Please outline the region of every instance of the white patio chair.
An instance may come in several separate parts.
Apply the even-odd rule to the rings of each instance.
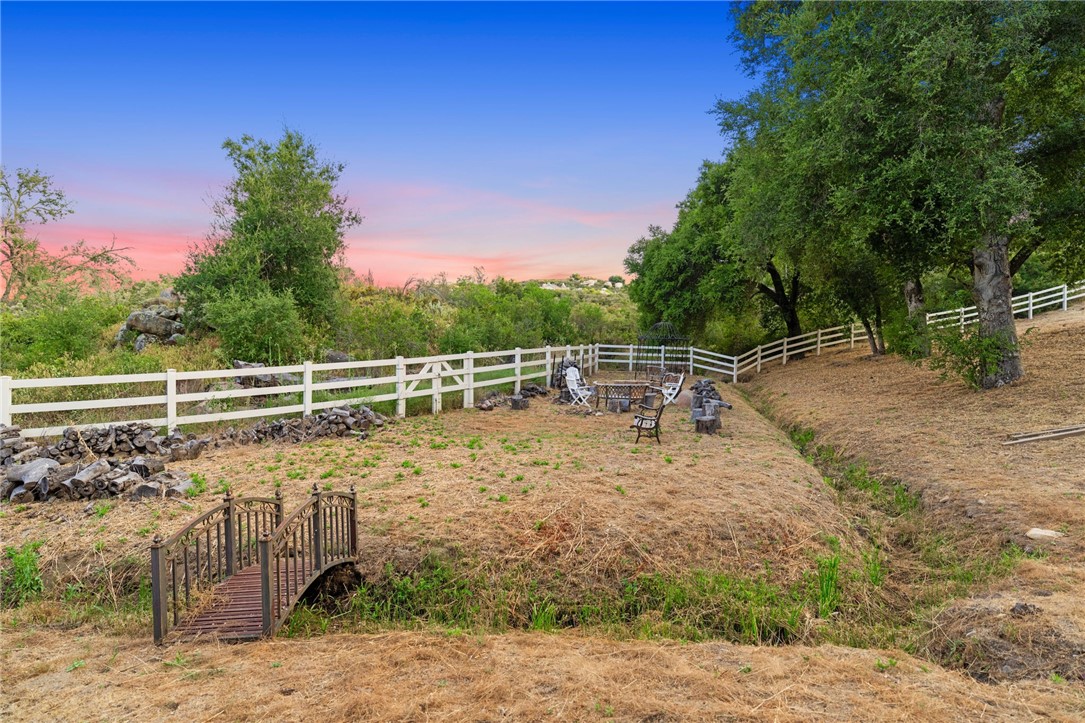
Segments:
[[[660,393],[662,397],[664,406],[674,403],[678,395],[682,390],[685,375],[683,373],[677,377],[677,381],[674,381],[675,377],[673,374],[664,375],[661,387],[649,387]]]
[[[579,369],[575,367],[570,367],[566,369],[566,386],[569,391],[573,406],[582,405],[590,409],[588,401],[596,392],[595,387],[586,384],[580,375]]]

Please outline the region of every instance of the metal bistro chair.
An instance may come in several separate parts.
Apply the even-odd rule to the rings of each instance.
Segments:
[[[566,369],[566,386],[570,394],[571,401],[574,406],[583,405],[586,409],[590,409],[588,401],[596,392],[596,387],[585,384],[580,375],[579,369],[575,367],[570,367]]]
[[[664,406],[674,403],[675,399],[682,390],[685,374],[677,375],[677,381],[674,382],[676,375],[672,374],[665,374],[662,378],[660,387],[649,387],[661,394]]]
[[[642,404],[640,406],[641,412],[635,415],[633,424],[630,427],[637,429],[637,438],[634,443],[638,443],[641,436],[654,437],[659,445],[661,444],[660,435],[660,419],[663,412],[668,405],[661,399],[658,407],[654,407]]]

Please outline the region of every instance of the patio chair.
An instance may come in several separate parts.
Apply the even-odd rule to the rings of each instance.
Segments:
[[[649,387],[659,393],[663,400],[663,406],[672,404],[682,390],[685,376],[684,373],[680,375],[668,374],[664,374],[660,387]]]
[[[580,375],[579,369],[575,367],[570,367],[566,369],[566,387],[570,394],[571,401],[574,406],[582,405],[586,408],[590,409],[588,401],[596,392],[595,387],[586,384]]]
[[[661,444],[660,435],[660,418],[667,405],[662,399],[658,407],[654,407],[642,404],[640,406],[641,412],[635,415],[633,424],[630,427],[637,429],[637,438],[634,444],[638,443],[641,436],[654,437],[659,445]]]

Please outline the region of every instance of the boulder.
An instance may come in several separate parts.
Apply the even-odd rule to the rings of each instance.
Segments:
[[[126,327],[145,334],[149,334],[159,337],[166,338],[184,331],[183,325],[177,322],[147,310],[133,311],[126,321]]]

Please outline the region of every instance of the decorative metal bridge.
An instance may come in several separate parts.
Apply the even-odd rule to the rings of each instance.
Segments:
[[[154,641],[160,645],[170,633],[179,638],[209,635],[228,640],[246,640],[275,635],[307,588],[328,569],[355,561],[357,554],[357,499],[353,486],[349,492],[321,492],[314,483],[310,499],[284,519],[281,493],[277,490],[274,498],[254,497],[234,498],[228,493],[221,504],[198,517],[166,541],[157,535],[151,546],[151,564]]]

